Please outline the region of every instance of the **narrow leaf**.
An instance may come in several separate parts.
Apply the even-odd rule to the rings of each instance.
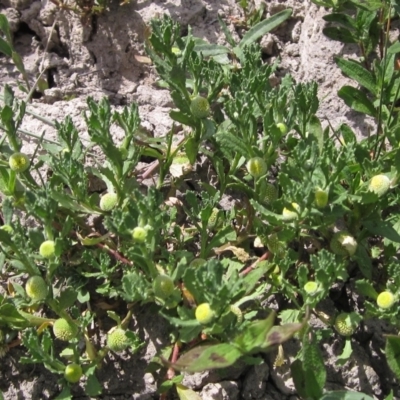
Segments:
[[[323,29],[323,34],[329,38],[333,40],[339,41],[343,43],[357,43],[357,39],[356,38],[351,31],[345,28],[341,27],[328,27]]]
[[[399,380],[400,378],[400,337],[393,335],[386,335],[386,344],[385,351],[386,357],[388,364]]]
[[[181,384],[177,384],[176,387],[178,395],[180,399],[181,400],[202,400],[202,399],[197,393],[192,390]]]
[[[252,44],[264,35],[274,29],[291,16],[292,12],[292,9],[286,9],[274,15],[270,18],[262,21],[257,24],[250,29],[243,37],[238,46],[241,49],[248,45]]]

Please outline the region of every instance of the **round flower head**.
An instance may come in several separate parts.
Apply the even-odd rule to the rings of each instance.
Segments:
[[[210,107],[209,103],[207,99],[201,96],[195,96],[191,101],[190,108],[192,113],[194,117],[201,119],[204,119],[208,117],[210,113]]]
[[[336,317],[335,322],[335,327],[338,333],[343,336],[350,336],[354,333],[355,329],[351,321],[350,314],[346,313],[341,313]]]
[[[295,211],[294,211],[285,207],[282,212],[282,216],[284,221],[292,221],[298,219],[298,212],[300,211],[300,207],[297,203],[293,202],[294,203],[291,203],[293,209],[297,210]]]
[[[43,300],[47,297],[48,293],[48,287],[46,283],[42,277],[40,276],[31,276],[26,283],[25,289],[28,296],[30,298],[35,301],[39,301]]]
[[[315,192],[315,203],[318,208],[324,208],[328,203],[328,192],[320,188],[317,188]]]
[[[208,324],[213,320],[215,316],[215,312],[211,309],[211,307],[209,303],[203,303],[199,305],[198,305],[195,311],[195,315],[196,319],[199,323],[203,325]]]
[[[167,275],[159,275],[154,279],[153,284],[153,286],[154,294],[158,297],[163,299],[167,299],[173,292],[175,287],[172,278]]]
[[[42,257],[47,258],[51,258],[54,256],[55,252],[55,242],[51,240],[46,240],[48,241],[45,241],[40,245],[39,252]]]
[[[116,205],[118,200],[117,195],[118,194],[114,193],[110,192],[112,193],[107,193],[101,197],[103,198],[100,199],[100,204],[99,205],[101,210],[105,211],[109,211],[113,209]]]
[[[355,239],[348,232],[342,231],[334,234],[331,240],[330,245],[332,252],[338,255],[345,256],[349,255],[351,256],[355,254],[357,247],[357,243]]]
[[[373,177],[370,182],[368,188],[369,191],[373,192],[379,196],[379,197],[382,196],[389,190],[390,186],[390,178],[385,175],[381,174]]]
[[[53,325],[53,332],[56,338],[57,338],[63,341],[69,341],[76,337],[77,333],[78,333],[78,329],[75,325],[63,318],[60,318],[55,321]]]
[[[22,172],[26,171],[29,167],[30,165],[30,161],[27,155],[18,152],[13,154],[12,154],[9,159],[9,163],[10,169],[16,172]]]
[[[135,227],[132,232],[132,237],[135,242],[140,243],[144,243],[146,239],[148,231],[145,228],[141,227]]]
[[[127,336],[126,335],[126,331],[120,328],[115,327],[108,333],[107,338],[107,347],[111,350],[115,352],[119,352],[125,350],[129,345],[129,340]]]
[[[246,167],[249,173],[249,174],[255,178],[257,178],[263,175],[267,172],[267,166],[265,161],[260,157],[253,157],[247,162]]]
[[[388,291],[384,291],[379,294],[376,301],[378,306],[383,309],[388,309],[393,306],[393,305],[395,301],[395,297],[392,293]]]
[[[82,369],[80,365],[75,363],[74,363],[67,365],[64,372],[64,376],[67,381],[71,383],[77,383],[81,378],[83,374],[83,373]]]
[[[304,289],[306,293],[310,295],[314,294],[318,291],[318,287],[319,287],[318,283],[317,283],[313,281],[309,281],[304,285]]]

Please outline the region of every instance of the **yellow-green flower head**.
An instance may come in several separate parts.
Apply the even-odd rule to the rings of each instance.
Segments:
[[[77,383],[81,378],[83,374],[82,368],[79,364],[73,363],[72,363],[65,367],[64,376],[67,381],[71,383]]]
[[[247,162],[246,167],[250,175],[254,177],[255,178],[257,178],[263,175],[267,172],[267,165],[265,161],[260,157],[253,157]]]
[[[47,297],[48,293],[48,287],[46,283],[42,277],[40,276],[31,276],[26,283],[25,289],[28,296],[30,298],[35,301],[39,301],[43,300]]]
[[[282,135],[286,135],[288,131],[288,128],[286,124],[282,122],[280,122],[276,124],[276,127],[281,131]]]
[[[154,279],[153,284],[153,288],[155,296],[160,298],[162,299],[166,299],[173,293],[175,286],[173,281],[172,278],[167,275],[163,274],[159,275]]]
[[[325,208],[328,203],[328,192],[320,188],[317,188],[315,192],[315,203],[318,208]]]
[[[207,99],[201,96],[195,96],[191,101],[190,108],[192,113],[194,117],[201,119],[203,119],[207,118],[210,114],[210,107],[209,103]]]
[[[355,254],[357,247],[357,243],[355,239],[348,232],[342,231],[334,234],[331,240],[330,245],[332,252],[338,255],[345,256],[349,255],[351,256]]]
[[[309,281],[304,285],[304,289],[306,293],[310,295],[315,294],[318,290],[319,286],[318,283],[313,281]]]
[[[338,333],[343,336],[350,336],[354,333],[355,329],[355,328],[351,322],[351,319],[350,314],[346,313],[341,313],[336,317],[335,322],[335,327]]]
[[[22,153],[18,152],[13,154],[9,157],[9,163],[10,169],[16,172],[22,172],[26,171],[29,167],[30,165],[30,161],[27,155],[26,155]]]
[[[300,211],[300,207],[297,203],[293,202],[292,201],[291,205],[294,210],[297,210],[295,211],[294,211],[285,207],[282,212],[282,217],[284,221],[292,221],[298,219],[299,215],[298,214]]]
[[[45,241],[40,245],[39,252],[40,255],[45,258],[51,258],[54,256],[55,252],[55,242],[51,240],[46,240],[48,241]]]
[[[144,243],[146,239],[148,231],[145,228],[141,227],[137,226],[139,227],[135,227],[132,232],[132,237],[135,242],[140,243]]]
[[[63,318],[60,318],[55,321],[53,325],[53,332],[56,338],[57,338],[63,341],[69,341],[76,337],[78,333],[78,329],[77,326]]]
[[[396,300],[394,295],[390,292],[388,291],[384,291],[379,294],[376,301],[378,306],[383,309],[388,309],[392,307]]]
[[[113,192],[104,194],[100,200],[100,204],[99,205],[101,210],[106,211],[111,211],[116,205],[118,200],[117,195],[116,193],[111,193]]]
[[[115,327],[117,328],[114,328],[108,333],[107,338],[107,347],[111,350],[115,352],[119,352],[125,350],[129,345],[129,339],[126,334],[126,331],[120,328]]]
[[[370,182],[368,188],[368,190],[373,192],[379,196],[379,197],[384,195],[390,188],[390,184],[391,182],[390,178],[385,175],[381,174],[373,177]]]
[[[195,315],[196,319],[199,323],[203,325],[208,324],[213,320],[215,316],[215,312],[211,309],[211,307],[209,303],[203,303],[199,305],[198,305],[195,311]]]

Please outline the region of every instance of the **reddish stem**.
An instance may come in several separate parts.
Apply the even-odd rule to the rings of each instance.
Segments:
[[[266,260],[269,258],[270,253],[267,251],[257,260],[252,264],[242,271],[240,272],[240,276],[243,276],[247,274],[253,270],[259,262]]]

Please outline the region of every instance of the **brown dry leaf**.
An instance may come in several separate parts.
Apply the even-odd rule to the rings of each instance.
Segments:
[[[134,57],[136,61],[140,63],[145,64],[151,65],[152,63],[151,59],[145,56],[142,56],[138,54],[135,54]]]
[[[250,255],[243,249],[237,247],[230,244],[227,244],[215,249],[214,250],[215,254],[219,255],[226,251],[230,251],[234,253],[234,254],[238,259],[238,260],[242,262],[246,262],[250,259]]]

